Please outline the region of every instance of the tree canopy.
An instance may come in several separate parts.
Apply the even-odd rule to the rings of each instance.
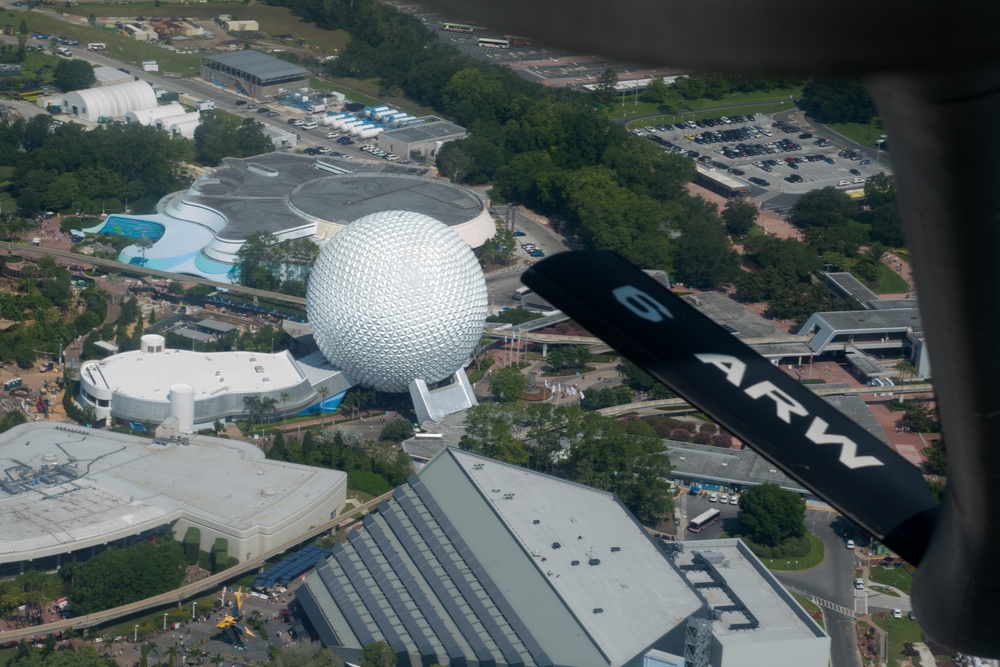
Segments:
[[[59,60],[53,70],[53,83],[63,92],[87,89],[94,85],[96,78],[93,67],[85,60],[77,59]]]
[[[200,164],[211,166],[219,165],[224,157],[240,158],[269,152],[274,150],[273,142],[263,133],[263,125],[252,118],[242,118],[228,113],[222,110],[216,109],[201,113],[201,121],[194,134],[195,158]]]
[[[738,516],[740,533],[748,537],[756,544],[772,547],[779,545],[790,538],[803,536],[806,532],[804,524],[805,505],[798,494],[782,489],[775,484],[767,483],[750,487],[741,495]]]
[[[31,216],[40,211],[79,211],[98,215],[103,209],[120,210],[126,199],[134,210],[150,210],[162,196],[184,186],[175,174],[181,161],[190,158],[192,146],[189,140],[172,138],[164,131],[139,124],[114,123],[86,131],[79,124],[71,123],[56,126],[50,115],[39,115],[27,120],[17,119],[0,125],[0,165],[15,167],[9,188],[23,214]]]

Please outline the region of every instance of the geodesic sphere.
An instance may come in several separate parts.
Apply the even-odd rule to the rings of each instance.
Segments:
[[[404,211],[386,211],[365,216],[348,225],[324,246],[311,271],[307,292],[307,313],[317,345],[329,362],[344,371],[350,379],[366,387],[389,392],[406,392],[411,381],[418,378],[430,384],[444,379],[464,366],[480,339],[487,310],[487,292],[484,277],[478,261],[465,241],[445,224],[423,214]]]

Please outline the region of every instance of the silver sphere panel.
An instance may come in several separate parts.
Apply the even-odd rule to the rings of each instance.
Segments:
[[[444,379],[464,366],[481,337],[487,310],[486,284],[476,257],[463,239],[441,222],[422,214],[404,211],[384,211],[360,218],[338,233],[322,250],[312,270],[307,291],[307,312],[318,347],[327,359],[357,383],[381,391],[404,392],[417,377],[431,384]]]

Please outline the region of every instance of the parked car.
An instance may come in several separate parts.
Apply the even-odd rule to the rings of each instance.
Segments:
[[[518,230],[513,232],[514,236],[518,236],[521,237],[526,236],[526,233],[522,231]]]
[[[733,505],[738,505],[739,503],[740,496],[737,494],[733,494],[730,499],[730,504]]]
[[[245,100],[240,99],[235,102],[236,107],[237,106],[247,105],[247,101]]]
[[[855,544],[854,540],[850,539],[847,539],[845,543],[847,549],[849,549],[853,550],[855,548]]]
[[[532,257],[540,258],[545,256],[544,252],[540,250],[535,250],[528,253]]]
[[[892,610],[892,617],[895,619],[901,619],[902,617],[902,610],[897,608]]]
[[[852,168],[848,170],[852,175],[859,176],[861,175],[861,173],[858,169]]]

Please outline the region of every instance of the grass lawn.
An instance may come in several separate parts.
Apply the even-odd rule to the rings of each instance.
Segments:
[[[773,559],[761,558],[762,563],[771,570],[782,571],[793,571],[809,569],[818,565],[825,559],[825,545],[819,538],[811,534],[807,534],[811,545],[811,550],[805,556],[797,558],[775,558]]]
[[[870,585],[869,588],[883,594],[893,597],[900,597],[899,593],[892,589],[883,586],[877,585]]]
[[[893,619],[889,613],[885,613],[885,618],[881,618],[881,614],[873,614],[873,621],[877,626],[888,632],[888,647],[887,664],[891,667],[895,665],[901,665],[912,660],[903,654],[904,643],[923,642],[925,637],[916,621],[912,621],[905,617],[901,619]]]
[[[879,277],[878,284],[873,291],[879,294],[887,294],[906,293],[909,289],[909,284],[893,270],[883,263],[878,263]]]
[[[807,598],[797,593],[792,592],[793,596],[796,600],[813,618],[820,626],[825,629],[824,619],[822,617],[820,607]]]
[[[908,567],[892,567],[874,566],[870,568],[869,580],[870,582],[888,585],[893,587],[909,595],[912,580],[912,576]]]
[[[869,123],[840,123],[828,124],[827,127],[841,135],[864,146],[875,147],[877,139],[885,133],[881,123],[881,119],[877,116]]]
[[[624,103],[620,97],[608,110],[610,118],[623,118],[661,113],[666,122],[678,122],[682,116],[686,119],[694,120],[732,114],[747,115],[755,113],[770,114],[794,107],[794,102],[801,94],[801,87],[762,92],[729,94],[720,100],[686,100],[675,94],[670,96],[665,105],[637,101],[635,96],[624,96]],[[699,112],[703,109],[722,106],[729,107],[722,113],[715,111]],[[652,118],[653,124],[661,121]],[[647,120],[641,124],[650,124]],[[664,107],[668,110],[665,114]]]

